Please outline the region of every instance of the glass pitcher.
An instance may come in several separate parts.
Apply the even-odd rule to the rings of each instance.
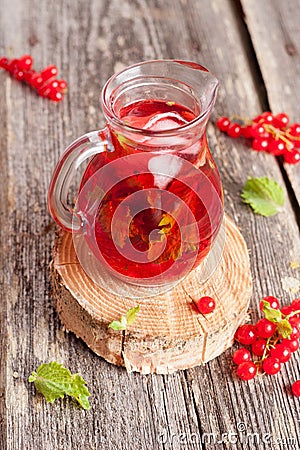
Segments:
[[[48,202],[50,212],[55,221],[65,230],[72,233],[76,251],[83,269],[89,274],[93,272],[91,266],[97,265],[106,271],[108,277],[116,277],[123,282],[144,286],[168,285],[182,279],[206,258],[219,232],[223,216],[223,195],[219,173],[208,147],[205,129],[215,101],[218,85],[217,79],[204,67],[193,62],[174,60],[154,60],[133,65],[112,76],[102,89],[101,104],[106,120],[105,129],[88,133],[73,142],[65,151],[55,169],[49,189]],[[86,158],[91,158],[81,180],[75,207],[68,205],[69,188],[77,169]]]

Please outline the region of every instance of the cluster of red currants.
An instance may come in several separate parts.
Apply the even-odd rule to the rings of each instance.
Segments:
[[[266,111],[251,120],[237,118],[238,120],[231,120],[227,117],[220,117],[216,123],[218,128],[222,131],[226,133],[231,137],[236,138],[241,136],[252,140],[251,147],[257,151],[264,151],[272,154],[276,156],[283,156],[285,162],[292,164],[297,164],[300,160],[300,123],[289,124],[289,118],[287,114],[283,113],[274,115],[270,112]]]
[[[271,296],[267,296],[260,302],[260,309],[264,312],[266,317],[259,320],[255,325],[249,324],[245,324],[239,327],[235,336],[236,340],[242,345],[251,346],[252,353],[257,358],[253,361],[249,349],[242,347],[235,351],[233,355],[233,361],[238,365],[237,374],[242,380],[248,380],[253,379],[259,372],[271,375],[277,374],[280,370],[283,363],[289,361],[293,352],[297,351],[299,347],[300,327],[300,298],[294,299],[289,306],[285,306],[281,308],[277,298]],[[300,396],[300,380],[297,380],[292,387],[293,392],[296,396]]]
[[[58,71],[57,67],[53,65],[45,68],[39,73],[32,69],[33,61],[32,57],[29,55],[24,55],[20,58],[10,60],[5,57],[0,57],[0,67],[9,72],[16,80],[28,83],[31,87],[37,91],[38,95],[49,99],[55,102],[59,102],[63,99],[63,95],[67,89],[67,82],[62,79],[60,80],[56,78]]]

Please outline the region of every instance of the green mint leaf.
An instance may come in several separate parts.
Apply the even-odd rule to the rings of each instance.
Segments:
[[[264,315],[265,313],[265,318],[270,321],[274,323],[277,323],[282,321],[282,314],[280,310],[276,309],[270,307],[270,303],[264,300],[263,301],[263,306],[264,304],[263,311]]]
[[[277,324],[277,330],[278,332],[283,338],[288,339],[290,338],[290,334],[292,333],[292,327],[288,320],[287,319],[283,319],[282,321]]]
[[[245,203],[249,204],[255,213],[268,217],[274,215],[279,212],[280,208],[284,205],[284,192],[282,187],[274,180],[266,177],[256,178],[251,177],[245,184],[241,196]]]
[[[127,311],[126,314],[127,324],[130,325],[133,323],[136,317],[136,314],[140,312],[140,305],[137,306],[132,308]]]
[[[63,398],[65,394],[76,399],[82,408],[87,410],[90,409],[90,404],[88,398],[90,395],[84,379],[78,374],[72,375],[70,371],[60,364],[54,361],[47,364],[41,364],[37,370],[37,372],[33,372],[29,377],[28,381],[34,383],[38,391],[43,394],[47,402],[52,403],[59,398]]]
[[[111,322],[109,325],[110,328],[117,331],[121,330],[125,330],[127,325],[127,321],[126,317],[122,316],[121,315],[120,321],[116,320]]]
[[[117,331],[126,329],[128,325],[130,325],[134,322],[136,315],[140,310],[140,305],[137,306],[130,309],[126,312],[126,316],[121,316],[120,320],[116,320],[111,322],[108,326],[113,329]]]

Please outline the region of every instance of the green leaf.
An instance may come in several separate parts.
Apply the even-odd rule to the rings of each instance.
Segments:
[[[117,331],[121,330],[125,330],[127,325],[127,321],[126,317],[122,316],[121,315],[120,321],[116,320],[111,322],[109,325],[109,327]]]
[[[277,324],[277,330],[278,332],[283,338],[288,339],[290,338],[290,334],[292,333],[292,327],[288,320],[287,319],[283,319],[282,321]]]
[[[126,312],[126,316],[121,316],[120,320],[116,320],[111,322],[108,326],[113,329],[117,331],[126,329],[128,325],[130,325],[134,322],[136,315],[140,310],[140,305],[137,306],[130,309]]]
[[[260,214],[266,217],[274,215],[279,212],[279,211],[284,204],[284,192],[281,186],[274,180],[266,177],[256,178],[249,178],[244,187],[241,196],[245,203],[249,204],[256,214]]]
[[[280,310],[276,309],[270,307],[270,303],[264,300],[263,301],[263,306],[264,304],[263,310],[266,319],[274,323],[276,323],[281,322],[282,318],[282,314]]]
[[[29,377],[29,382],[34,382],[35,385],[38,391],[43,394],[47,402],[52,403],[59,398],[63,398],[65,394],[76,399],[80,405],[82,407],[87,410],[90,409],[90,404],[88,398],[90,395],[84,379],[78,374],[72,375],[70,371],[60,364],[54,361],[47,364],[41,364],[37,370],[37,372],[33,372]]]
[[[140,305],[137,306],[132,308],[127,311],[126,314],[127,324],[130,325],[134,322],[136,315],[136,314],[140,312]]]

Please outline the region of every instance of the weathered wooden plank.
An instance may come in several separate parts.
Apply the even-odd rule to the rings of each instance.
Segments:
[[[2,302],[5,326],[1,330],[4,363],[1,367],[0,387],[5,393],[7,427],[1,443],[8,450],[34,449],[102,449],[218,449],[229,447],[221,441],[222,433],[237,432],[239,441],[230,445],[232,449],[249,449],[246,433],[259,433],[260,448],[271,448],[261,441],[265,433],[280,437],[299,438],[296,403],[288,393],[290,379],[298,374],[299,355],[295,356],[280,376],[273,378],[265,377],[245,385],[233,377],[229,351],[206,366],[168,376],[128,374],[92,354],[82,342],[62,330],[50,298],[48,272],[53,236],[45,202],[48,183],[58,157],[65,145],[81,133],[99,126],[98,89],[113,71],[138,60],[162,57],[174,57],[198,60],[215,71],[222,83],[216,109],[220,113],[256,114],[260,109],[259,90],[248,55],[247,38],[242,22],[231,2],[219,0],[197,2],[186,0],[141,0],[74,2],[70,0],[29,0],[26,4],[20,0],[5,0],[0,19],[1,53],[6,54],[11,45],[16,56],[31,50],[39,68],[51,62],[57,64],[70,85],[69,94],[61,105],[52,105],[1,73],[0,88],[3,100],[0,106],[0,118],[4,120],[2,145],[3,171],[8,183],[1,193],[2,240],[1,265],[5,279]],[[252,307],[257,308],[259,297],[270,293],[283,295],[280,283],[281,277],[294,274],[289,268],[289,262],[300,249],[296,225],[288,199],[283,213],[267,220],[256,216],[241,203],[239,193],[248,175],[268,175],[285,184],[273,157],[248,151],[241,142],[233,141],[221,135],[210,125],[208,131],[210,143],[223,177],[226,199],[226,208],[243,232],[251,252],[255,292]],[[88,412],[79,411],[69,399],[48,406],[27,381],[28,374],[42,362],[54,359],[59,361],[86,377],[92,393],[92,409]],[[202,433],[211,433],[211,443],[200,442]],[[238,433],[238,423],[245,423],[246,431]]]
[[[300,122],[299,110],[300,96],[300,39],[299,12],[300,4],[299,0],[287,0],[283,2],[279,0],[268,0],[260,3],[254,7],[254,0],[241,0],[245,15],[245,19],[250,33],[267,91],[269,103],[273,111],[277,113],[283,111],[289,114],[292,121]],[[300,206],[300,164],[294,165],[285,164],[284,167],[287,173]]]

